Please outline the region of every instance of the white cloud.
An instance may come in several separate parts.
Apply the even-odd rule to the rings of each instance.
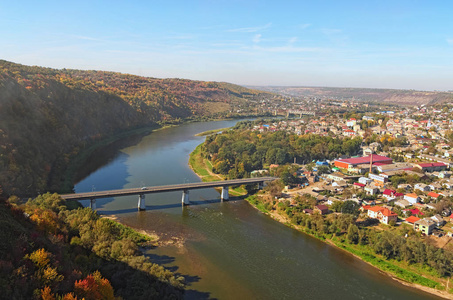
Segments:
[[[261,39],[262,35],[261,34],[257,34],[252,38],[254,39],[252,39],[254,43],[259,43]]]
[[[268,24],[262,26],[254,27],[248,27],[238,28],[226,30],[228,32],[243,32],[248,33],[257,32],[261,30],[266,29],[270,27],[272,23],[268,23]]]

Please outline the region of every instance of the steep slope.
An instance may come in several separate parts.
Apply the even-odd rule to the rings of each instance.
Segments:
[[[56,191],[59,189],[61,173],[71,156],[75,154],[89,142],[128,129],[163,122],[177,122],[183,119],[207,116],[228,112],[230,106],[239,105],[250,99],[261,97],[268,94],[223,83],[194,81],[177,79],[159,79],[109,72],[96,71],[60,70],[38,67],[31,67],[0,60],[0,184],[6,194],[30,195],[48,190]]]

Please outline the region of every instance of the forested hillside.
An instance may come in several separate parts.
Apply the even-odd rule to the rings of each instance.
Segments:
[[[101,217],[89,208],[77,208],[77,203],[67,202],[55,194],[47,193],[18,206],[17,197],[11,197],[8,202],[0,197],[0,270],[0,299],[159,299],[182,299],[184,291],[184,278],[152,262],[142,254],[138,247],[151,245],[150,238],[111,220]]]
[[[85,146],[93,141],[128,129],[165,122],[172,123],[187,119],[194,119],[206,116],[226,116],[232,108],[239,107],[251,99],[258,99],[269,94],[225,83],[192,81],[179,79],[159,79],[102,71],[59,70],[47,68],[26,66],[0,60],[0,185],[6,194],[31,195],[48,190],[58,191],[61,185],[63,172],[70,158],[77,154]]]

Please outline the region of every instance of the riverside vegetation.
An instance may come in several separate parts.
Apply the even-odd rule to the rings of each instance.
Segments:
[[[313,135],[299,136],[280,131],[259,133],[249,130],[250,126],[243,122],[231,130],[209,136],[196,152],[198,160],[203,159],[209,161],[206,166],[212,165],[212,171],[227,175],[230,179],[250,176],[250,171],[267,167],[272,163],[284,164],[271,170],[271,175],[278,176],[282,179],[269,184],[262,192],[251,192],[246,200],[261,211],[294,228],[335,245],[359,257],[363,260],[403,281],[447,292],[450,297],[453,290],[449,285],[449,280],[453,273],[453,253],[426,243],[422,236],[409,226],[402,225],[397,227],[387,226],[382,230],[378,230],[374,219],[359,218],[359,205],[352,201],[337,202],[330,208],[335,212],[325,216],[317,214],[306,214],[303,209],[312,208],[316,205],[316,199],[308,194],[296,196],[293,202],[286,200],[277,200],[285,184],[296,183],[295,168],[288,164],[296,157],[299,161],[333,158],[339,155],[355,153],[360,145],[361,139],[335,139]],[[253,190],[249,186],[248,191]]]
[[[80,208],[77,202],[65,201],[56,194],[47,193],[20,205],[17,197],[11,197],[7,202],[3,199],[0,203],[0,221],[2,228],[0,232],[0,287],[2,299],[148,299],[182,299],[184,288],[184,278],[176,275],[163,267],[153,263],[139,252],[139,248],[152,245],[152,239],[110,219],[102,218],[89,208]]]

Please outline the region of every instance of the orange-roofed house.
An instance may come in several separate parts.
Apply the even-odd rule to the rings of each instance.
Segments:
[[[404,199],[408,201],[409,203],[414,204],[420,202],[420,199],[418,195],[414,193],[409,193],[411,194],[406,194],[404,195]]]
[[[429,191],[428,196],[432,198],[437,199],[439,198],[440,194],[434,192],[430,192]]]
[[[387,225],[393,220],[396,222],[398,218],[398,215],[390,210],[390,209],[379,206],[375,206],[368,209],[368,215],[370,218],[374,218],[378,219],[381,223],[387,224]]]
[[[405,221],[411,224],[413,224],[417,221],[421,219],[415,216],[411,216],[407,218],[406,217]]]

